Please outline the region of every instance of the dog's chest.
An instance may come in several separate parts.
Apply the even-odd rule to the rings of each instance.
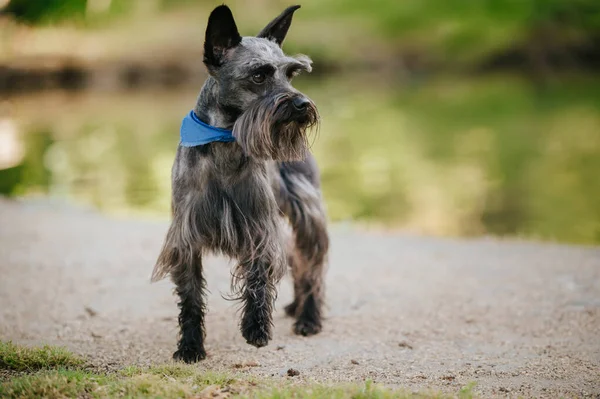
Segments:
[[[247,173],[233,181],[230,180],[210,183],[206,194],[207,200],[220,199],[220,203],[223,213],[229,212],[237,218],[245,218],[251,220],[268,218],[274,214],[277,207],[271,181],[265,170],[263,169]]]
[[[277,175],[273,162],[260,162],[249,159],[239,161],[231,155],[239,155],[234,151],[220,154],[202,153],[196,150],[191,156],[187,148],[179,154],[173,176],[173,200],[176,211],[188,215],[185,219],[193,222],[193,230],[198,232],[204,245],[210,248],[232,254],[245,248],[252,248],[254,240],[265,241],[266,237],[277,236],[278,231],[276,226],[280,217],[279,208],[275,199],[274,180]]]
[[[198,228],[213,248],[228,252],[234,252],[251,246],[249,241],[270,235],[279,213],[272,186],[265,167],[254,170],[244,170],[236,179],[212,177],[203,181],[203,185],[197,193],[196,202]]]

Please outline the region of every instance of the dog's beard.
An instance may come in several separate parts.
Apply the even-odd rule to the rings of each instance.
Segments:
[[[318,112],[312,101],[307,104],[307,110],[301,118],[295,117],[292,102],[294,93],[281,93],[276,95],[258,100],[238,118],[233,127],[233,134],[247,155],[256,159],[285,161],[302,160],[307,156],[309,145],[309,138],[313,126],[318,126],[319,118]]]

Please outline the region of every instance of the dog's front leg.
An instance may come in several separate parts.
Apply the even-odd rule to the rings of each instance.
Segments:
[[[200,253],[194,253],[188,260],[176,266],[171,272],[171,277],[176,286],[175,290],[180,300],[178,304],[180,311],[178,319],[180,328],[180,338],[178,344],[178,349],[173,355],[174,359],[190,363],[205,359],[206,355],[204,347],[205,330],[204,325],[204,317],[206,308],[205,301],[205,281],[203,277],[201,257]]]
[[[277,293],[276,292],[275,279],[271,270],[271,265],[265,260],[258,259],[252,261],[242,262],[243,274],[244,279],[242,288],[241,297],[243,304],[242,318],[240,325],[242,334],[248,344],[258,347],[266,346],[272,337],[272,312]]]

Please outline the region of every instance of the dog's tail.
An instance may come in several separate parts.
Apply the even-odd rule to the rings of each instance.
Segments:
[[[156,282],[163,279],[174,270],[184,268],[188,265],[196,264],[194,258],[197,254],[195,242],[198,243],[198,232],[194,227],[194,223],[190,223],[190,219],[191,215],[176,214],[167,233],[165,240],[151,276],[151,282]]]
[[[156,282],[165,278],[170,272],[174,266],[179,263],[179,252],[176,248],[172,246],[173,238],[173,225],[171,225],[168,232],[164,243],[153,270],[151,277],[151,282]]]

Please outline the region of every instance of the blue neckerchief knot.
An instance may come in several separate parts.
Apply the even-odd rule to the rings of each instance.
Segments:
[[[231,130],[214,127],[203,122],[196,116],[193,110],[183,119],[180,131],[181,145],[185,147],[191,147],[203,145],[216,141],[221,142],[230,142],[235,141]]]

